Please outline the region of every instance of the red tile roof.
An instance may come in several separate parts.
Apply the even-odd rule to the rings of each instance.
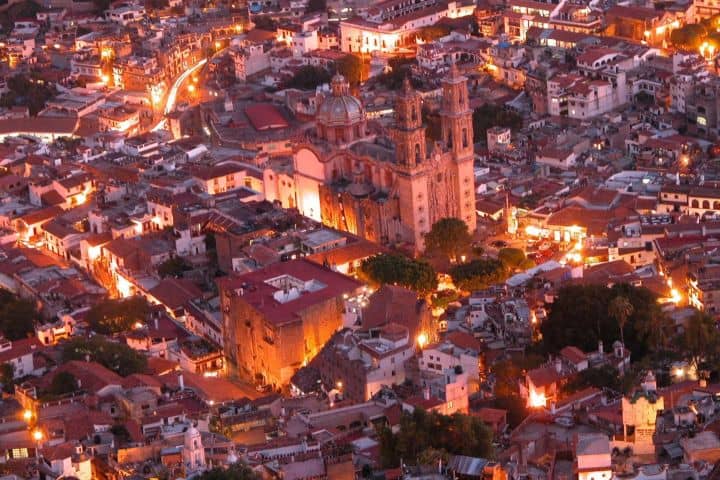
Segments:
[[[312,306],[330,299],[339,297],[346,293],[350,295],[362,286],[359,282],[351,278],[318,265],[305,259],[299,259],[291,261],[272,264],[260,270],[248,273],[232,278],[223,278],[218,281],[219,288],[226,291],[236,291],[243,287],[242,300],[251,305],[260,312],[270,321],[277,324],[289,323],[300,319],[298,313]],[[303,292],[296,299],[281,303],[274,299],[273,294],[279,290],[265,281],[284,275],[288,275],[307,282],[313,280],[323,283],[324,287],[316,290]]]
[[[287,121],[276,107],[270,104],[255,104],[245,107],[245,113],[253,127],[259,131],[282,128],[287,128],[289,125]]]

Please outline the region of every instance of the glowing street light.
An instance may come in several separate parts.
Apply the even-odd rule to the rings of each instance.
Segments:
[[[193,93],[195,90],[196,89],[194,85],[192,84],[191,83],[188,87],[188,91],[191,93]]]
[[[23,419],[27,422],[29,422],[32,418],[33,415],[31,410],[27,409],[23,411]]]
[[[33,431],[33,438],[36,442],[40,442],[43,438],[43,434],[41,430],[37,429]]]
[[[419,346],[421,350],[428,342],[428,337],[426,333],[423,332],[418,335],[417,340],[418,346]]]
[[[221,42],[216,40],[215,45],[216,50],[219,50],[221,47]]]

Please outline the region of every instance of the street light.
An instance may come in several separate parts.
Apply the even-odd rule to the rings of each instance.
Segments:
[[[43,434],[41,430],[38,429],[33,432],[33,438],[36,442],[40,442],[43,438]]]
[[[23,411],[23,418],[26,422],[30,422],[30,419],[31,421],[33,415],[31,410],[27,409]]]

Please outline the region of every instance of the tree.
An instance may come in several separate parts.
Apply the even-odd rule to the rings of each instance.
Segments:
[[[720,346],[720,333],[713,317],[703,312],[696,311],[688,320],[679,342],[688,361],[697,368],[703,363],[707,363],[713,367],[717,367],[718,353]]]
[[[262,478],[245,464],[240,462],[230,465],[227,469],[217,467],[203,473],[196,478],[199,480],[259,480]]]
[[[610,365],[604,365],[597,368],[588,368],[580,372],[569,381],[563,388],[564,392],[570,394],[584,389],[590,387],[601,388],[606,388],[617,391],[621,391],[622,387],[618,370]]]
[[[337,72],[344,76],[347,81],[352,85],[359,85],[367,76],[366,71],[366,66],[361,57],[353,54],[348,54],[336,62]]]
[[[448,35],[452,30],[449,25],[440,24],[436,24],[421,28],[417,33],[416,37],[425,42],[432,42],[437,40],[443,37]]]
[[[377,285],[388,284],[396,284],[410,289],[422,294],[426,294],[437,288],[437,274],[429,263],[418,260],[414,260],[402,255],[394,254],[381,254],[363,260],[360,269],[360,273],[367,280]]]
[[[76,377],[71,372],[59,372],[53,377],[48,393],[58,396],[74,392],[78,389],[78,385]]]
[[[617,321],[619,326],[621,343],[623,344],[623,348],[625,348],[624,330],[628,319],[633,314],[633,306],[625,296],[618,296],[611,301],[608,308],[608,314]]]
[[[619,319],[608,314],[608,307],[615,297],[626,297],[632,306],[632,312],[627,318],[628,328],[623,329],[627,347],[632,352],[633,358],[639,360],[646,356],[649,350],[650,338],[647,332],[657,327],[657,319],[661,318],[660,311],[656,296],[648,289],[627,284],[617,284],[610,288],[603,285],[572,285],[561,288],[550,307],[548,318],[543,321],[540,327],[542,335],[542,346],[546,353],[556,354],[559,350],[568,345],[573,345],[585,351],[597,350],[598,342],[602,341],[606,348],[620,338]]]
[[[509,127],[516,130],[523,126],[523,117],[511,111],[506,110],[499,106],[491,104],[484,104],[474,110],[472,118],[473,122],[474,142],[485,142],[487,137],[487,130],[494,126]]]
[[[503,264],[499,260],[491,259],[477,259],[470,262],[454,266],[449,272],[455,285],[462,290],[469,291],[482,290],[494,284],[504,281],[506,277],[506,270]]]
[[[377,81],[382,84],[387,88],[391,90],[398,90],[401,88],[405,78],[409,78],[414,87],[419,86],[412,75],[411,67],[415,64],[415,57],[393,57],[388,62],[389,72],[381,74],[377,77]]]
[[[478,418],[457,413],[451,416],[430,412],[417,408],[411,413],[404,413],[401,418],[399,431],[395,435],[386,427],[382,427],[379,432],[381,462],[384,468],[392,468],[398,466],[401,458],[407,463],[414,462],[436,462],[438,458],[448,454],[463,455],[488,458],[492,457],[492,434],[482,421]]]
[[[307,12],[322,12],[326,10],[327,9],[326,0],[309,0],[307,8]]]
[[[673,30],[670,35],[670,43],[676,48],[691,50],[697,50],[702,43],[704,42],[708,35],[708,29],[702,24],[695,23],[691,24],[688,24],[678,29]]]
[[[508,269],[513,270],[520,267],[526,261],[526,257],[524,251],[520,249],[516,248],[501,248],[498,253],[498,258]]]
[[[427,251],[440,253],[448,257],[451,262],[455,261],[463,254],[469,251],[472,239],[466,223],[458,218],[448,217],[437,221],[425,235],[425,246]]]
[[[313,90],[318,86],[324,84],[329,83],[331,79],[331,75],[329,71],[324,68],[310,65],[306,65],[299,68],[292,78],[283,83],[283,88],[294,88],[304,90]]]
[[[8,291],[4,290],[0,290],[0,331],[5,338],[9,340],[17,340],[25,338],[31,335],[34,331],[35,324],[39,321],[40,316],[35,303],[29,300],[22,299]]]
[[[83,360],[87,358],[100,364],[122,376],[126,376],[135,373],[143,373],[147,367],[147,357],[122,343],[112,342],[101,336],[97,335],[88,339],[80,337],[75,337],[64,343],[62,351],[62,361]]]
[[[3,384],[2,389],[5,393],[13,393],[14,389],[14,375],[15,369],[13,363],[4,363],[0,365],[0,381]]]
[[[184,272],[190,269],[190,268],[182,257],[177,256],[173,256],[159,265],[158,268],[158,273],[161,278],[169,277],[173,277],[177,278],[182,276]]]
[[[28,107],[30,114],[34,116],[45,107],[46,102],[57,94],[55,87],[45,81],[41,82],[36,80],[44,80],[36,75],[35,75],[17,74],[7,79],[8,92],[2,95],[0,99],[0,105],[7,108],[15,106],[24,106]]]
[[[144,298],[138,296],[125,299],[114,300],[110,299],[105,300],[93,306],[87,313],[86,319],[92,330],[98,333],[105,334],[111,334],[124,332],[129,330],[137,323],[144,323],[150,311],[150,307]]]

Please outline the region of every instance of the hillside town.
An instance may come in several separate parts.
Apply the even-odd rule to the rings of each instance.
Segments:
[[[710,0],[6,0],[0,11],[0,480],[127,479],[268,480],[720,480],[720,3]]]

